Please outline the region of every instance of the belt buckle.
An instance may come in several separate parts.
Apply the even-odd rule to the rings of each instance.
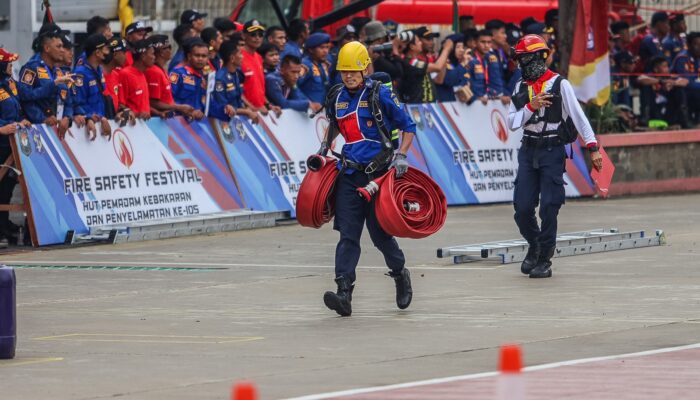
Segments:
[[[370,174],[374,173],[377,169],[376,163],[375,162],[371,162],[365,167],[364,171],[366,174]]]

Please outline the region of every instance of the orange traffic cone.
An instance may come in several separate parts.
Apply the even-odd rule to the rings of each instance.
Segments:
[[[497,400],[525,400],[525,382],[521,373],[522,363],[521,349],[519,345],[505,345],[501,347],[499,367],[500,374],[498,381]]]
[[[234,385],[232,391],[232,395],[231,400],[257,400],[256,390],[255,386],[251,383],[247,382],[242,382]]]

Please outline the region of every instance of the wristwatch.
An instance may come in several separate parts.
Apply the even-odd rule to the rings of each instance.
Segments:
[[[593,146],[588,147],[589,152],[597,152],[599,151],[599,147],[597,145],[593,145]]]

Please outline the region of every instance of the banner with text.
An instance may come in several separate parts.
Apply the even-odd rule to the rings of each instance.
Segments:
[[[34,242],[39,245],[62,243],[68,230],[73,230],[77,233],[87,233],[90,227],[128,224],[182,216],[211,213],[241,208],[242,201],[217,141],[207,124],[189,124],[180,118],[165,121],[158,119],[123,127],[112,125],[112,140],[99,136],[93,142],[87,139],[83,128],[71,128],[63,141],[59,140],[55,132],[43,125],[36,125],[15,135],[21,168],[25,178],[34,227]]]

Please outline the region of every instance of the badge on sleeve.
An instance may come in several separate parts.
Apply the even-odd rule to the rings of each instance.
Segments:
[[[224,85],[222,81],[217,80],[215,86],[215,91],[220,92],[224,91]]]
[[[169,76],[171,83],[177,83],[179,79],[179,75],[175,72],[171,72]]]
[[[9,85],[8,83],[10,90],[15,97],[16,95],[17,97],[18,93],[15,81],[13,79],[9,79]]]
[[[302,64],[301,65],[300,77],[302,77],[306,75],[308,73],[309,69],[306,65]]]
[[[36,73],[32,70],[30,69],[26,69],[22,75],[21,80],[22,82],[26,84],[31,85],[34,83],[36,77]]]
[[[82,87],[84,83],[83,79],[83,75],[76,75],[75,80],[75,85],[78,87]]]
[[[40,79],[50,79],[50,77],[47,69],[42,67],[38,67],[37,70],[39,80]],[[60,71],[61,70],[58,70],[59,72],[58,75],[61,76],[63,75]]]

